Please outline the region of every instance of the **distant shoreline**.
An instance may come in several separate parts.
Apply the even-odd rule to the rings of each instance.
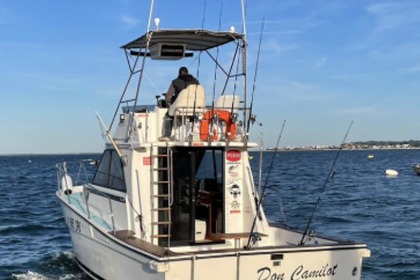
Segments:
[[[90,153],[50,153],[18,153],[4,154],[0,154],[0,157],[5,156],[65,156],[72,155],[76,156],[81,155],[100,155],[103,153],[101,152],[94,152]]]
[[[336,151],[341,148],[340,147],[330,148],[297,148],[297,147],[292,149],[286,148],[279,148],[277,149],[278,151],[287,152],[291,152],[306,151],[310,152],[315,151],[313,152],[320,151]],[[368,148],[352,149],[344,148],[341,150],[346,151],[371,151],[392,150],[420,150],[420,147],[412,147],[408,148]],[[264,151],[270,152],[274,152],[276,149],[274,148],[268,148]]]

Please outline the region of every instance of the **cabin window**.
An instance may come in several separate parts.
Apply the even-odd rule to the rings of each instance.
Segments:
[[[92,183],[99,186],[123,192],[126,192],[126,187],[123,169],[123,164],[120,157],[116,151],[110,149],[104,151],[99,165],[97,169],[93,178]]]

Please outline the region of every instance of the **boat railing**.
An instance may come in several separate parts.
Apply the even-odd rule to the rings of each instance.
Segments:
[[[225,107],[221,108],[208,106],[204,108],[197,108],[193,115],[187,108],[180,107],[176,109],[173,119],[173,140],[178,141],[209,142],[228,141],[242,141],[245,135],[244,122],[239,120],[240,112],[245,109],[239,107],[229,108]]]
[[[82,185],[86,184],[90,182],[95,170],[98,163],[97,160],[91,159],[87,159],[77,162],[63,162],[56,165],[57,181],[58,190],[61,190],[64,194],[69,195],[72,193],[74,186]]]

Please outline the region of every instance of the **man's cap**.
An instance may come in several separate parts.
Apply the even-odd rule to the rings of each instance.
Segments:
[[[179,70],[179,74],[181,74],[183,72],[187,73],[188,75],[188,71],[187,67],[183,66],[184,67],[180,67]]]

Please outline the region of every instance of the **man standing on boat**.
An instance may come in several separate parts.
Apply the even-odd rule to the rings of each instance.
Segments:
[[[168,107],[175,101],[179,93],[189,85],[194,84],[199,84],[199,81],[194,77],[188,73],[188,68],[184,66],[179,68],[179,76],[171,82],[170,86],[166,95],[166,96],[165,100]]]

